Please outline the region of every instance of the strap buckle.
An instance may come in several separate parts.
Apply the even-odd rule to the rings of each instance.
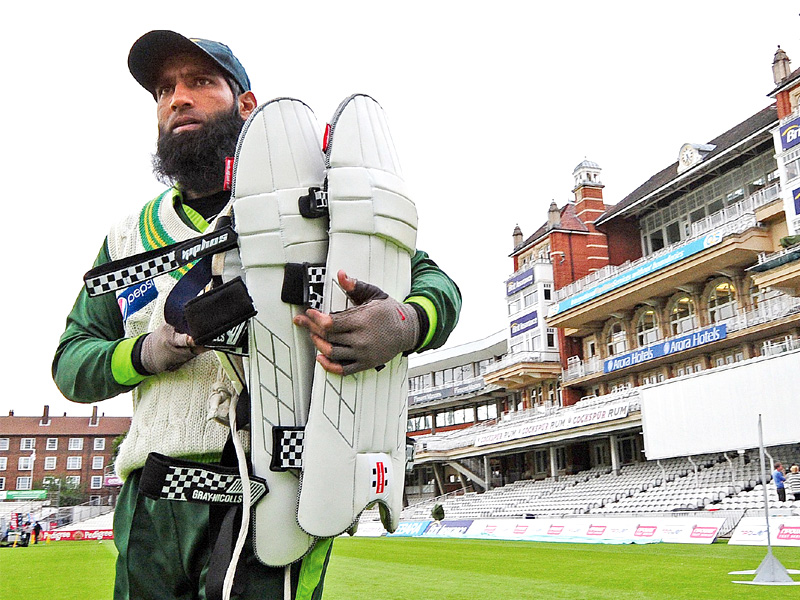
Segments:
[[[309,187],[308,194],[299,198],[298,204],[301,215],[306,218],[319,218],[328,214],[328,194],[327,189],[316,187]]]

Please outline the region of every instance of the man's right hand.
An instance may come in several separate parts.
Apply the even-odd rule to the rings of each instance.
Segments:
[[[146,335],[141,345],[140,356],[141,365],[148,373],[153,375],[167,371],[175,370],[202,352],[207,351],[205,347],[195,345],[191,337],[186,334],[178,333],[173,326],[165,323],[160,326],[154,331]]]

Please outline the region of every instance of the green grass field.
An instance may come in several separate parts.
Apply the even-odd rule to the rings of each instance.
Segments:
[[[638,545],[604,545],[398,538],[344,538],[336,541],[326,581],[326,600],[518,600],[546,598],[550,600],[715,600],[800,598],[800,587],[743,586],[730,583],[735,579],[751,580],[753,576],[730,576],[728,571],[755,569],[766,554],[766,548],[735,546],[719,543],[708,546],[668,544]],[[111,600],[115,554],[112,542],[81,541],[41,544],[27,548],[0,549],[0,600]],[[800,548],[774,548],[775,556],[788,568],[800,568]]]

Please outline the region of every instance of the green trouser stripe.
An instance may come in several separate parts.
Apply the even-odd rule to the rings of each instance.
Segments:
[[[438,318],[436,308],[432,301],[426,297],[422,296],[411,296],[404,301],[407,303],[414,303],[423,308],[428,317],[429,323],[429,328],[426,336],[423,342],[415,351],[419,351],[425,348],[431,341],[437,328]]]
[[[309,554],[303,559],[301,567],[295,600],[313,600],[319,597],[314,594],[320,584],[331,549],[333,538],[318,540],[315,546]]]

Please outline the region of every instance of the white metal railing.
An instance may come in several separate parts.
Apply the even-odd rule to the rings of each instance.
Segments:
[[[778,183],[755,193],[743,200],[708,216],[692,224],[692,232],[690,236],[678,243],[670,245],[633,261],[628,261],[618,266],[608,265],[555,291],[555,301],[559,302],[571,296],[582,292],[590,286],[625,272],[635,269],[644,263],[670,253],[712,230],[721,230],[723,236],[740,233],[758,225],[754,212],[755,208],[773,200],[779,196],[780,189]]]
[[[532,362],[536,363],[549,362],[559,362],[559,353],[556,351],[527,351],[507,354],[504,357],[488,366],[485,375],[505,368],[510,366],[524,362]]]
[[[782,318],[791,314],[800,312],[800,297],[795,297],[779,292],[773,292],[773,296],[759,301],[757,307],[748,311],[742,311],[731,317],[719,321],[715,324],[725,324],[728,333],[751,327]],[[567,359],[568,368],[562,371],[562,380],[565,382],[603,371],[604,361],[597,356],[582,361],[577,355]],[[659,341],[665,342],[691,332],[682,332],[678,335],[669,337]]]
[[[456,387],[464,386],[468,386],[472,384],[483,383],[483,377],[479,376],[457,381],[453,381],[439,385],[429,386],[422,388],[416,388],[408,392],[409,396],[417,396],[417,395],[433,393]]]
[[[769,262],[791,253],[796,253],[800,250],[800,246],[796,245],[781,250],[777,252],[772,253],[768,253],[764,252],[758,255],[758,265],[765,264],[763,263]]]
[[[559,411],[561,407],[556,400],[548,400],[542,404],[531,408],[518,411],[508,412],[501,415],[499,422],[505,424],[522,421],[541,416],[549,416]]]
[[[788,352],[800,348],[800,339],[796,338],[793,336],[786,336],[782,342],[773,342],[769,340],[765,341],[762,345],[762,349],[761,350],[762,356],[772,356]]]
[[[565,370],[562,369],[562,379],[565,381],[576,379],[592,374],[603,371],[603,363],[598,356],[594,356],[582,361],[578,356],[568,358],[568,368]]]

